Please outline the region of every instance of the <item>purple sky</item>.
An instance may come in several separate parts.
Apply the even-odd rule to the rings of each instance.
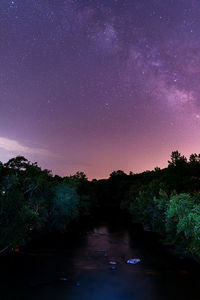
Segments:
[[[85,171],[89,178],[99,178],[106,177],[114,170],[121,169],[127,172],[131,170],[135,172],[166,166],[171,152],[177,149],[187,156],[200,150],[200,1],[193,0],[40,0],[0,0],[0,160],[4,162],[19,153],[60,175],[68,175],[80,170]]]

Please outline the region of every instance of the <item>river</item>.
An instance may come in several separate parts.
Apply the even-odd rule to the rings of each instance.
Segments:
[[[0,257],[1,272],[0,273],[0,300],[62,300],[66,299],[75,300],[145,300],[170,299],[191,300],[200,299],[200,295],[198,296],[199,285],[198,278],[200,269],[198,265],[178,258],[170,254],[158,241],[157,237],[150,232],[143,232],[137,227],[121,226],[117,219],[114,223],[110,224],[106,222],[81,230],[79,234],[61,236],[52,238],[41,238],[39,245],[32,243],[25,251],[11,255],[5,255]],[[126,260],[131,258],[140,258],[141,262],[135,265],[126,264]],[[112,265],[108,264],[111,260],[117,262],[116,269],[112,269]]]

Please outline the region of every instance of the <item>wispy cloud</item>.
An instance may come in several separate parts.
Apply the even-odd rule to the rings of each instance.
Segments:
[[[40,148],[29,147],[22,144],[16,140],[11,139],[3,137],[0,137],[0,148],[13,153],[20,154],[33,154],[47,156],[53,156],[55,155],[48,150]]]

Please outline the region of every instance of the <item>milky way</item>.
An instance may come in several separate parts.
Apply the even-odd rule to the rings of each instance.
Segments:
[[[83,169],[90,178],[98,178],[107,177],[111,171],[119,169],[136,172],[166,166],[171,151],[177,149],[186,155],[200,150],[200,1],[190,0],[73,0],[0,0],[0,160],[5,161],[16,154],[21,154],[60,175],[68,175]]]

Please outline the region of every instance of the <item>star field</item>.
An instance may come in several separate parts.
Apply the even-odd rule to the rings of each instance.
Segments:
[[[187,155],[194,152],[200,153],[200,39],[200,2],[196,0],[85,0],[47,0],[1,0],[0,7],[0,160],[5,161],[14,155],[21,154],[60,175],[68,175],[83,169],[90,178],[100,178],[108,176],[113,170],[120,169],[136,172],[165,166],[172,150],[177,149]]]

